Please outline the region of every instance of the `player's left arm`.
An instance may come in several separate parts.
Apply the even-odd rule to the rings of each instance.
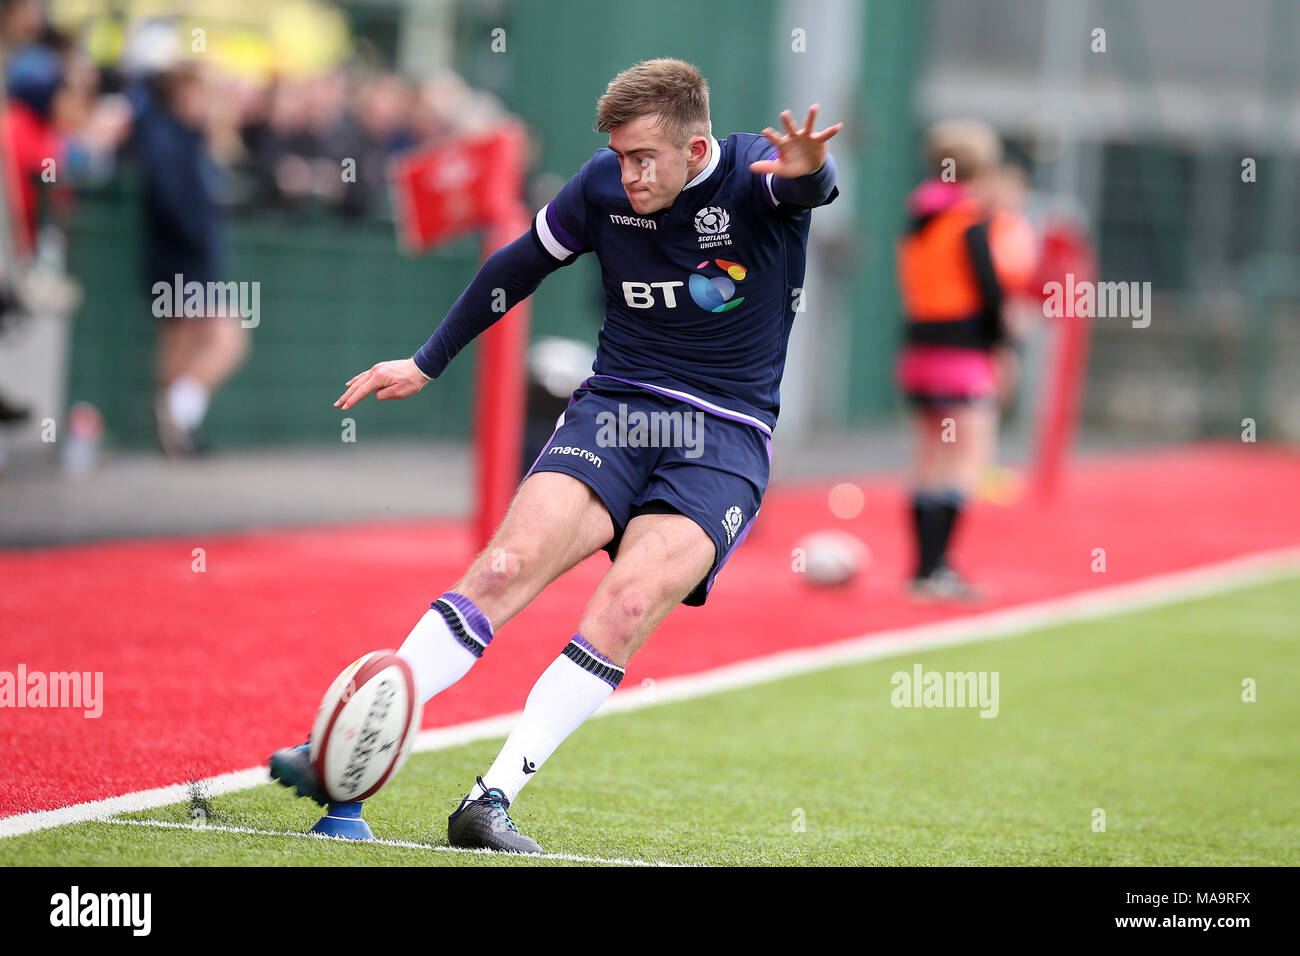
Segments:
[[[764,129],[762,134],[776,151],[775,156],[750,163],[750,171],[767,177],[767,184],[775,203],[810,209],[828,201],[835,193],[835,166],[826,143],[843,128],[841,122],[820,131],[814,131],[819,106],[815,104],[809,109],[802,128],[795,128],[794,118],[789,110],[783,111],[780,117],[785,130],[784,136],[771,128]]]

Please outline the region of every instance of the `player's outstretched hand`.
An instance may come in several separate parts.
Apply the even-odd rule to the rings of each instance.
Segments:
[[[368,370],[358,374],[348,381],[345,393],[334,403],[334,407],[344,410],[350,409],[372,392],[378,400],[401,399],[416,394],[430,381],[420,370],[411,358],[378,363]]]
[[[778,149],[778,155],[776,159],[758,161],[751,164],[750,171],[760,174],[774,173],[779,178],[796,178],[817,171],[824,164],[827,152],[827,141],[842,129],[843,124],[839,123],[814,133],[814,124],[820,106],[815,104],[809,109],[803,129],[795,129],[792,113],[788,110],[782,112],[780,117],[786,131],[786,135],[780,135],[770,127],[763,130],[762,134]]]

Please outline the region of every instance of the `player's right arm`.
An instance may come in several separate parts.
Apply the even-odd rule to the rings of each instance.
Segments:
[[[547,275],[572,262],[590,247],[586,238],[586,205],[582,184],[590,162],[582,168],[536,216],[528,231],[490,256],[426,342],[411,358],[382,362],[348,380],[346,392],[333,405],[347,411],[373,392],[378,400],[399,399],[414,395],[441,373],[456,354],[521,301],[533,293]]]

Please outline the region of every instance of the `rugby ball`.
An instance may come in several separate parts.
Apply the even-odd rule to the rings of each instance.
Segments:
[[[802,555],[802,569],[806,581],[816,586],[828,587],[846,584],[871,563],[871,552],[860,539],[848,532],[836,528],[809,533],[798,542],[796,554]]]
[[[418,699],[410,666],[390,649],[372,652],[353,662],[339,674],[323,697],[312,731],[309,754],[327,796],[334,802],[362,801],[371,797],[395,775],[409,755],[421,723],[423,703]]]

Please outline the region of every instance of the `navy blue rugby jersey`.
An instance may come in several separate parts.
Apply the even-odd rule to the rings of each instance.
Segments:
[[[596,253],[602,272],[606,308],[593,373],[681,398],[705,410],[754,425],[770,435],[779,413],[779,390],[790,332],[801,303],[811,208],[829,203],[838,195],[830,156],[821,170],[795,180],[751,173],[750,163],[776,156],[776,150],[762,135],[738,133],[712,145],[708,165],[690,180],[670,208],[643,217],[634,212],[624,191],[617,156],[608,148],[601,148],[535,217],[532,232],[558,267],[589,251]]]

